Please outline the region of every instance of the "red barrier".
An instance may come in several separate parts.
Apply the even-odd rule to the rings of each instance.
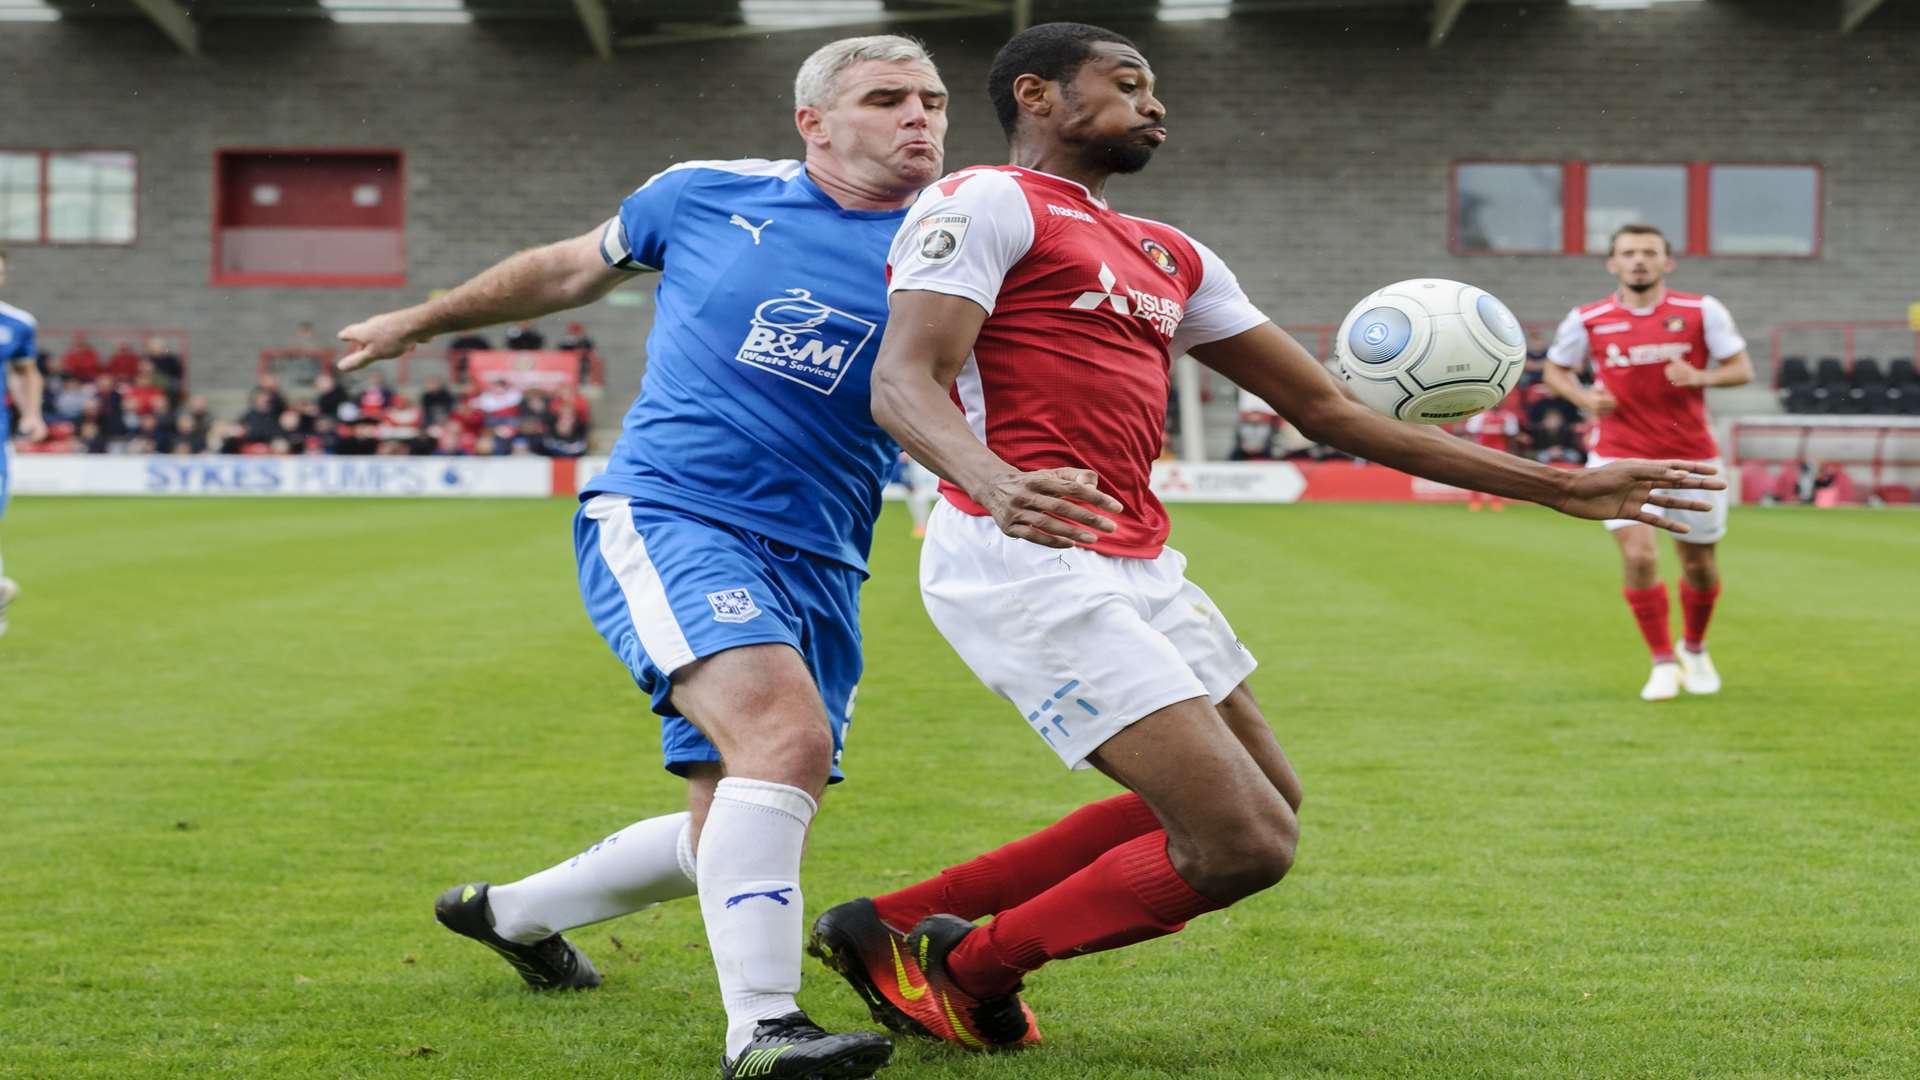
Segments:
[[[1470,495],[1466,490],[1409,475],[1384,466],[1343,461],[1339,462],[1293,462],[1307,482],[1302,501],[1464,501]]]
[[[1910,502],[1912,493],[1897,472],[1910,482],[1920,465],[1920,418],[1897,416],[1779,416],[1746,417],[1732,422],[1726,453],[1730,469],[1739,471],[1743,479],[1743,501],[1754,501],[1754,493],[1746,487],[1755,467],[1782,466],[1779,474],[1766,482],[1765,493],[1780,497],[1776,488],[1792,484],[1781,479],[1807,463],[1867,471],[1863,478],[1867,491],[1891,502]]]
[[[445,355],[449,381],[456,384],[464,378],[473,378],[477,383],[480,379],[479,371],[472,366],[472,358],[496,354],[507,356],[564,356],[574,374],[569,386],[576,387],[583,381],[595,387],[605,387],[605,360],[594,350],[562,350],[543,350],[449,350]],[[497,361],[488,360],[490,370],[497,370]],[[543,360],[535,364],[544,367],[554,362]],[[530,388],[549,389],[544,386],[536,385]]]
[[[520,390],[538,390],[548,393],[576,389],[580,378],[580,354],[574,351],[546,350],[474,350],[465,352],[467,375],[477,385],[484,385],[500,379]]]

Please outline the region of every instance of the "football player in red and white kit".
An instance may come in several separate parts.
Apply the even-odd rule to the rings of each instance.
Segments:
[[[1503,453],[1510,452],[1511,441],[1518,436],[1520,429],[1519,420],[1511,405],[1514,399],[1510,396],[1495,407],[1470,417],[1463,425],[1463,435],[1494,451]],[[1494,512],[1503,511],[1504,503],[1498,496],[1474,490],[1469,493],[1469,511],[1479,511],[1484,504]]]
[[[1148,940],[1277,883],[1293,862],[1301,786],[1244,681],[1256,664],[1211,598],[1185,577],[1186,559],[1166,544],[1169,517],[1148,488],[1150,464],[1160,449],[1171,359],[1186,351],[1263,398],[1309,436],[1366,458],[1459,486],[1484,489],[1597,520],[1624,514],[1660,524],[1641,504],[1704,508],[1706,503],[1652,489],[1722,486],[1692,462],[1625,462],[1586,472],[1560,471],[1382,416],[1352,401],[1314,358],[1254,307],[1215,253],[1175,227],[1118,213],[1104,197],[1109,176],[1140,170],[1168,135],[1148,60],[1123,36],[1079,23],[1034,26],[1004,46],[989,72],[989,92],[1011,144],[1011,165],[965,168],[928,188],[905,220],[890,257],[891,316],[874,371],[874,415],[910,453],[945,479],[920,562],[923,596],[934,623],[981,680],[1009,701],[1068,767],[1097,767],[1129,791],[1079,809],[1051,827],[895,893],[841,904],[817,920],[810,948],[856,987],[882,1024],[976,1048],[1031,1043],[1039,1033],[1017,993],[1024,975],[1048,961]]]
[[[1574,308],[1558,328],[1544,376],[1547,387],[1596,418],[1590,445],[1590,467],[1629,457],[1672,456],[1719,463],[1719,451],[1706,413],[1704,388],[1743,385],[1754,377],[1746,346],[1725,306],[1713,297],[1670,291],[1663,282],[1675,266],[1666,237],[1654,225],[1630,224],[1615,230],[1606,266],[1620,285],[1610,297]],[[1687,523],[1690,531],[1674,536],[1681,563],[1680,595],[1684,630],[1683,647],[1677,654],[1673,646],[1666,584],[1659,579],[1656,534],[1639,519],[1621,518],[1606,521],[1623,558],[1624,595],[1652,655],[1653,667],[1640,696],[1649,701],[1673,699],[1681,686],[1694,695],[1717,693],[1722,683],[1704,645],[1707,626],[1720,590],[1715,548],[1726,532],[1729,497],[1724,490],[1700,492],[1711,508],[1703,512],[1643,510]],[[1581,386],[1577,374],[1590,360],[1596,377],[1590,390]]]

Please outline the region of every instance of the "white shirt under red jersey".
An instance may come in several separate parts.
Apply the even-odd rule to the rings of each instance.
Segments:
[[[1118,213],[1074,181],[1010,165],[962,169],[923,191],[897,236],[889,259],[890,291],[929,291],[971,299],[989,313],[952,393],[975,435],[1004,460],[1025,472],[1066,466],[1092,469],[1126,509],[1115,516],[1118,529],[1091,546],[1105,555],[1152,558],[1161,551],[1169,531],[1168,515],[1149,487],[1151,464],[1162,448],[1172,360],[1192,347],[1230,337],[1267,321],[1216,254],[1174,227]],[[985,517],[987,511],[956,486],[941,484],[943,497],[968,514]]]
[[[1601,457],[1710,459],[1719,456],[1706,411],[1704,389],[1673,386],[1663,372],[1676,358],[1702,370],[1747,349],[1726,307],[1713,297],[1668,291],[1660,303],[1645,311],[1624,307],[1613,297],[1576,307],[1563,321],[1548,352],[1549,361],[1577,371],[1590,360],[1597,379],[1618,402],[1615,411],[1595,422],[1589,448]]]

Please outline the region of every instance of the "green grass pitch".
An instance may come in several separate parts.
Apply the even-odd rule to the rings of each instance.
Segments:
[[[1020,1057],[980,1058],[904,1043],[886,1077],[1100,1080],[1155,1077],[1914,1077],[1920,1070],[1920,517],[1898,513],[1739,510],[1721,557],[1728,584],[1712,637],[1726,692],[1652,707],[1636,700],[1646,660],[1618,591],[1616,557],[1601,528],[1528,508],[1472,516],[1456,505],[1179,508],[1174,539],[1263,665],[1252,681],[1307,787],[1298,868],[1280,887],[1161,942],[1058,964],[1029,981],[1047,1043]],[[608,979],[592,994],[535,997],[494,956],[432,923],[433,896],[463,879],[509,880],[576,852],[621,825],[677,806],[643,703],[579,610],[565,502],[58,500],[18,499],[0,533],[8,572],[23,584],[0,668],[0,1077],[704,1077],[714,1075],[722,1021],[696,907],[683,901],[576,934]],[[903,514],[888,510],[865,597],[868,667],[842,785],[825,803],[804,876],[808,911],[913,880],[1109,792],[1097,774],[1066,774],[1012,711],[973,681],[928,624],[917,598]],[[868,1024],[850,992],[810,961],[802,1001],[827,1026]]]

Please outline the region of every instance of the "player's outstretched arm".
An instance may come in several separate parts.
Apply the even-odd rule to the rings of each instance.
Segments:
[[[1366,459],[1447,484],[1535,502],[1574,516],[1593,519],[1626,518],[1684,533],[1685,526],[1640,510],[1643,504],[1682,509],[1709,509],[1704,502],[1673,495],[1650,496],[1653,488],[1724,488],[1725,482],[1711,476],[1713,467],[1701,463],[1624,461],[1582,472],[1556,469],[1448,436],[1434,428],[1392,420],[1353,401],[1311,355],[1279,327],[1267,322],[1246,332],[1191,350],[1196,358],[1264,399],[1310,438]]]
[[[19,410],[19,435],[28,442],[37,442],[46,436],[47,430],[42,413],[44,380],[33,358],[28,356],[23,362],[6,364],[6,381],[11,395]],[[0,429],[0,441],[4,440],[6,432]]]
[[[888,326],[875,362],[872,383],[872,415],[913,458],[963,490],[989,512],[1007,535],[1052,547],[1068,548],[1097,541],[1096,532],[1113,532],[1117,524],[1087,506],[1118,512],[1124,508],[1116,499],[1098,489],[1098,477],[1092,470],[1063,468],[1024,473],[1007,463],[976,437],[948,395],[973,347],[987,312],[969,299],[927,291],[903,290],[892,294]]]
[[[394,358],[440,334],[529,319],[594,302],[633,275],[629,272],[608,266],[600,251],[603,226],[581,236],[517,253],[443,295],[425,303],[376,316],[342,329],[337,336],[352,350],[337,363],[341,370],[351,371],[383,359]]]

